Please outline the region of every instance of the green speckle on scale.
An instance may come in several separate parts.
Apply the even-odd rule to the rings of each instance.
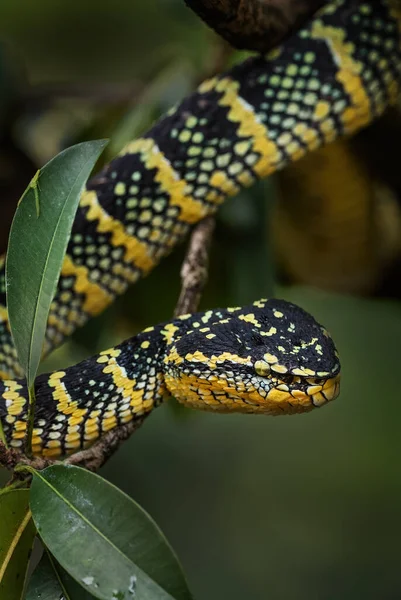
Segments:
[[[126,186],[124,182],[118,182],[115,186],[114,191],[116,195],[124,195],[126,192]]]

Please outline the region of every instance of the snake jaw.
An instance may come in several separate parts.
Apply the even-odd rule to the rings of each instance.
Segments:
[[[340,385],[340,375],[327,379],[323,385],[317,386],[310,386],[306,381],[296,384],[288,385],[279,380],[273,381],[269,378],[256,375],[246,380],[235,382],[235,378],[227,378],[224,374],[214,375],[206,373],[186,374],[169,371],[165,377],[167,387],[175,398],[186,406],[198,409],[224,413],[231,412],[275,415],[291,414],[311,411],[315,407],[320,407],[335,399],[339,395]]]
[[[323,386],[321,392],[315,393],[311,396],[313,405],[316,406],[320,406],[328,402],[337,398],[340,392],[340,374],[332,378],[327,380]]]
[[[322,385],[311,385],[305,380],[299,377],[294,377],[292,383],[277,379],[273,381],[260,377],[258,382],[254,386],[255,389],[251,392],[250,397],[253,403],[253,412],[258,413],[263,413],[271,415],[279,415],[306,412],[324,405],[338,397],[340,390],[340,373],[325,380]],[[248,409],[241,412],[250,412]]]

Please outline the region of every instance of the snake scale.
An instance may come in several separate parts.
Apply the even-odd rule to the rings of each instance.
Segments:
[[[102,171],[88,182],[77,214],[47,328],[45,352],[49,352],[89,318],[99,313],[130,285],[149,272],[201,219],[214,213],[226,198],[341,135],[350,135],[371,122],[397,100],[401,70],[401,8],[397,0],[335,0],[328,3],[302,27],[267,55],[258,55],[205,82],[153,126],[143,137],[132,142]],[[134,419],[140,421],[170,395],[190,406],[212,410],[275,414],[303,412],[338,396],[340,366],[334,344],[326,331],[301,309],[279,300],[260,300],[244,308],[218,309],[184,317],[147,329],[134,338],[66,370],[40,376],[36,383],[37,406],[33,443],[34,455],[57,457],[87,447],[107,431]],[[0,349],[1,354],[0,413],[8,443],[16,450],[22,446],[26,428],[27,390],[20,373],[8,326],[3,265],[1,273]]]

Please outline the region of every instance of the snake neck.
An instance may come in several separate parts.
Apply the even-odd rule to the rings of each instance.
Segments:
[[[172,322],[149,328],[119,345],[64,370],[42,375],[37,378],[35,388],[37,401],[32,445],[34,454],[52,458],[67,455],[92,445],[106,432],[135,420],[141,421],[169,396],[163,371],[163,360],[166,349],[166,343],[177,328]],[[22,448],[26,430],[28,401],[28,393],[25,380],[5,380],[0,383],[0,414],[7,440],[11,447],[18,449]]]

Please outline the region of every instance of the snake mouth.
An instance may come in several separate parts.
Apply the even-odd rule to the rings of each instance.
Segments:
[[[340,392],[340,374],[334,377],[327,380],[321,388],[321,390],[311,394],[310,396],[313,406],[318,407],[322,406],[328,402],[337,398]]]
[[[314,381],[300,381],[299,376],[293,384],[294,385],[280,384],[272,388],[267,395],[263,404],[268,414],[291,414],[303,412],[307,412],[312,409],[320,407],[337,398],[340,392],[340,375],[338,374],[318,384]]]

